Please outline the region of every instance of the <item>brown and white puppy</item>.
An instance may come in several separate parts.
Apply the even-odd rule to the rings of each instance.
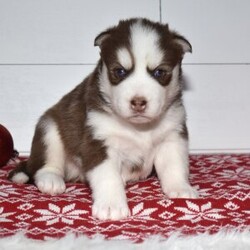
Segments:
[[[169,30],[169,26],[143,19],[131,19],[123,21],[100,34],[95,40],[95,45],[100,47],[101,58],[93,72],[79,85],[45,113],[40,119],[35,130],[30,157],[27,162],[22,162],[15,170],[10,173],[9,178],[16,183],[23,183],[33,180],[41,192],[53,195],[65,192],[65,181],[88,181],[92,190],[93,202],[92,215],[100,219],[119,219],[129,216],[130,212],[126,201],[125,184],[130,181],[134,181],[145,178],[150,174],[154,165],[161,184],[163,191],[169,198],[195,198],[198,193],[189,185],[188,148],[188,134],[185,121],[186,117],[182,101],[181,64],[185,52],[191,52],[191,45],[185,38],[175,32]]]

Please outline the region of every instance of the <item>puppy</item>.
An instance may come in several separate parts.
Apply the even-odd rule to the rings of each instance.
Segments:
[[[108,29],[97,36],[95,40],[95,46],[100,46],[100,59],[94,71],[79,85],[73,90],[62,98],[57,104],[45,112],[38,122],[33,139],[30,158],[20,164],[9,175],[9,179],[16,183],[25,183],[32,180],[41,192],[57,196],[65,191],[65,182],[87,181],[92,189],[93,202],[92,215],[102,220],[110,219],[115,220],[127,217],[130,213],[127,203],[125,191],[126,182],[147,178],[150,174],[154,165],[163,191],[170,198],[196,198],[198,193],[189,185],[188,148],[188,133],[185,120],[186,116],[182,100],[181,65],[184,54],[192,50],[189,42],[182,36],[172,31],[165,25],[145,19],[130,19],[122,21],[116,26]]]

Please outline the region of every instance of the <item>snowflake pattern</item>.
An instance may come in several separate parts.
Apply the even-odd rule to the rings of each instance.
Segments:
[[[137,185],[134,185],[128,189],[129,192],[133,194],[138,194],[140,195],[144,193],[147,194],[147,193],[151,193],[150,188],[151,187],[140,187],[139,184],[135,184]]]
[[[4,212],[4,208],[2,207],[0,207],[0,222],[12,222],[12,220],[7,218],[8,217],[14,214],[16,213],[14,212],[2,213]]]
[[[202,220],[207,220],[216,221],[220,219],[224,218],[226,217],[218,213],[223,211],[223,209],[220,209],[212,208],[212,206],[211,202],[201,205],[198,205],[190,201],[186,201],[187,207],[188,208],[182,207],[176,207],[175,209],[181,212],[185,213],[185,215],[181,217],[178,218],[178,220],[189,220],[193,223],[196,223]]]
[[[34,219],[34,221],[45,221],[46,225],[50,225],[61,222],[67,224],[72,225],[74,224],[74,220],[81,220],[80,214],[81,215],[85,214],[88,212],[84,210],[75,210],[75,208],[76,204],[73,204],[62,207],[62,208],[54,204],[49,203],[51,204],[48,205],[48,209],[39,209],[35,210],[35,212],[40,213],[42,216],[38,218]]]
[[[21,221],[24,221],[30,219],[32,216],[33,218],[33,216],[26,213],[22,213],[24,214],[21,214],[15,217]]]
[[[199,195],[202,197],[207,197],[211,196],[211,193],[213,189],[211,188],[201,188],[200,185],[196,185],[193,187],[197,190],[199,190]]]
[[[18,207],[19,210],[25,211],[30,209],[34,207],[34,205],[30,203],[24,203],[19,206]]]
[[[160,214],[159,213],[159,217],[165,220],[168,220],[175,216],[175,213],[171,213],[171,212],[166,211],[164,212]]]
[[[239,209],[239,206],[234,203],[231,201],[227,202],[224,206],[226,208],[233,211]]]
[[[250,184],[241,182],[237,182],[237,185],[234,185],[228,187],[235,190],[250,190]]]
[[[86,188],[78,188],[75,186],[70,186],[72,187],[68,187],[65,192],[66,194],[67,192],[67,195],[77,196],[82,195],[88,194],[88,191],[90,191]]]
[[[157,210],[157,208],[144,208],[144,203],[142,202],[140,203],[134,207],[133,206],[132,212],[132,216],[131,218],[135,220],[139,220],[144,221],[149,220],[153,220],[153,217],[152,219],[151,214]]]
[[[213,233],[222,229],[227,230],[235,228],[250,229],[250,193],[249,189],[250,185],[249,177],[250,163],[250,155],[191,155],[190,160],[190,180],[192,185],[199,190],[200,199],[168,199],[162,191],[159,180],[156,176],[152,176],[148,179],[128,184],[126,190],[127,198],[131,213],[131,217],[116,221],[101,221],[93,218],[91,214],[92,201],[90,188],[86,185],[81,183],[67,183],[66,192],[57,196],[51,196],[40,193],[35,185],[17,185],[6,179],[8,172],[14,168],[14,164],[2,167],[0,171],[0,236],[10,235],[20,231],[26,232],[30,238],[45,239],[64,236],[69,231],[76,234],[85,234],[91,237],[98,233],[109,239],[128,239],[135,242],[140,241],[154,234],[158,234],[166,238],[174,231],[178,231],[184,234],[209,232]]]
[[[222,172],[218,172],[217,174],[222,177],[228,179],[243,179],[248,178],[249,180],[250,176],[250,170],[249,170],[244,167],[240,167],[232,170],[230,169],[223,169]]]
[[[18,195],[17,191],[16,193],[16,188],[12,188],[14,187],[11,185],[6,185],[2,184],[4,185],[0,185],[0,198],[1,196],[4,197],[9,197],[7,196],[15,194]]]

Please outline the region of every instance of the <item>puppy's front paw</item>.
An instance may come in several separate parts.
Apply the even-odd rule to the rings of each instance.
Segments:
[[[170,198],[187,198],[185,199],[194,198],[198,198],[199,196],[198,192],[192,187],[188,184],[179,184],[181,185],[177,185],[169,186],[164,188],[164,193]]]
[[[65,183],[62,177],[54,173],[50,172],[43,172],[39,173],[39,171],[35,178],[35,181],[36,185],[41,192],[44,193],[52,195],[56,195],[60,194],[64,192],[66,188]]]
[[[108,200],[104,201],[106,200],[98,201],[98,200],[94,202],[92,209],[92,215],[97,218],[101,220],[119,220],[127,217],[130,215],[130,211],[126,202],[127,201],[118,201],[112,200],[114,201]]]

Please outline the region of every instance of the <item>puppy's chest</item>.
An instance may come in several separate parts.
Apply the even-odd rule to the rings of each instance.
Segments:
[[[124,124],[112,116],[107,115],[95,112],[89,113],[88,125],[92,126],[93,135],[94,139],[102,140],[107,148],[108,154],[114,160],[123,168],[138,169],[145,169],[152,168],[154,156],[156,152],[158,145],[163,141],[164,135],[167,132],[161,128],[157,128],[153,130],[148,130],[143,132],[135,129],[128,125]]]
[[[115,138],[113,138],[115,143],[109,145],[114,149],[117,154],[122,168],[128,168],[131,172],[146,171],[152,169],[154,157],[157,149],[157,145],[160,141],[155,139],[157,138],[152,138],[152,135],[149,133],[136,133],[129,136],[118,136]]]
[[[117,152],[121,159],[121,160],[124,164],[141,165],[146,164],[147,160],[148,162],[149,155],[153,153],[153,144],[151,141],[147,140],[135,140],[124,138],[119,138],[120,143],[119,144],[117,148]]]
[[[151,172],[153,167],[154,158],[156,150],[153,146],[153,141],[146,137],[142,138],[126,138],[118,137],[115,139],[119,142],[114,149],[117,156],[118,164],[120,166],[121,172],[122,177],[125,183],[128,182],[146,178]]]

